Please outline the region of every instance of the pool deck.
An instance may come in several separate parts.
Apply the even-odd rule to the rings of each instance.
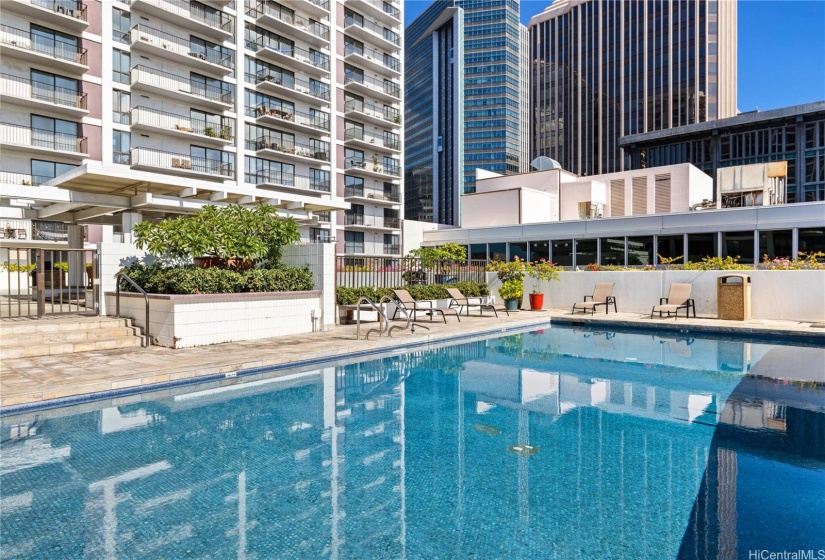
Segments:
[[[182,349],[171,349],[155,346],[149,348],[116,350],[4,360],[0,361],[0,406],[7,412],[52,401],[59,402],[84,395],[124,393],[163,387],[175,382],[198,378],[213,379],[218,373],[230,378],[233,372],[271,366],[298,365],[413,345],[420,347],[447,341],[499,333],[506,330],[553,324],[572,324],[607,330],[614,328],[671,330],[682,335],[687,331],[699,335],[703,332],[720,334],[766,337],[785,337],[825,345],[825,323],[816,324],[774,320],[724,321],[711,318],[654,319],[634,313],[600,313],[593,316],[580,314],[571,315],[569,310],[545,310],[536,312],[526,311],[495,317],[489,314],[462,316],[460,323],[448,316],[447,324],[440,320],[419,320],[428,330],[417,328],[414,333],[406,330],[394,330],[392,337],[378,337],[373,333],[370,340],[355,340],[356,325],[340,325],[330,331]],[[365,331],[377,323],[364,323],[362,327],[362,338]],[[77,321],[76,317],[43,320],[56,321]]]

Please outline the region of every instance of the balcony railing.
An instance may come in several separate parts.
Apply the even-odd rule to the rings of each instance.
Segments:
[[[313,146],[270,136],[260,136],[253,143],[252,148],[258,150],[267,149],[276,151],[287,154],[295,155],[327,162],[330,160],[330,153],[328,148],[324,149],[321,147]]]
[[[345,103],[345,112],[353,111],[362,113],[399,125],[401,124],[401,118],[400,111],[394,107],[386,106],[380,106],[352,99]]]
[[[80,64],[87,66],[87,50],[71,43],[33,34],[28,31],[8,26],[3,24],[0,28],[0,44],[13,46],[59,60]]]
[[[328,193],[331,190],[329,181],[323,180],[317,180],[307,176],[297,175],[293,173],[287,173],[276,171],[262,171],[257,173],[247,173],[245,179],[247,183],[258,185],[270,184],[280,186]]]
[[[356,197],[395,202],[400,202],[400,193],[397,191],[391,191],[371,189],[367,189],[363,187],[345,187],[345,197]]]
[[[375,91],[380,92],[395,98],[400,98],[400,87],[398,83],[388,80],[384,80],[382,81],[369,76],[364,75],[357,72],[347,72],[345,76],[345,84],[356,83],[362,84]]]
[[[345,160],[345,169],[361,169],[394,176],[398,177],[399,175],[400,166],[396,164],[386,166],[380,163],[370,162],[362,158],[352,157]]]
[[[79,1],[73,0],[30,0],[30,4],[48,9],[56,13],[64,14],[68,16],[84,22],[88,21],[87,16],[87,10],[86,5]]]
[[[7,74],[0,74],[0,83],[2,83],[2,93],[16,97],[28,98],[64,106],[86,110],[87,106],[87,97],[85,93],[70,89],[55,86],[49,83],[36,81]]]
[[[149,126],[166,130],[176,130],[229,141],[234,139],[233,126],[229,124],[218,124],[199,119],[194,119],[188,116],[170,113],[151,108],[139,106],[131,110],[131,124]],[[232,123],[228,119],[224,122]]]
[[[366,46],[360,47],[351,43],[347,43],[345,46],[345,56],[352,54],[364,57],[378,62],[379,64],[392,71],[399,72],[399,68],[400,64],[399,60],[391,56],[385,56],[385,53],[376,50]]]
[[[230,162],[225,162],[213,159],[169,152],[142,147],[137,147],[131,149],[131,157],[132,165],[139,165],[164,169],[189,171],[197,173],[222,176],[230,178],[234,176],[234,165]]]
[[[232,104],[233,96],[230,84],[223,82],[227,88],[205,85],[192,79],[139,65],[131,69],[132,81],[141,83],[172,92],[181,92],[217,102],[228,104]]]
[[[398,218],[375,216],[366,216],[362,214],[357,214],[345,213],[345,225],[358,225],[372,227],[376,227],[398,229],[400,228],[400,219]]]
[[[9,184],[27,186],[39,186],[55,177],[45,176],[33,175],[26,173],[21,173],[0,171],[0,184]]]
[[[286,10],[271,4],[267,3],[249,7],[246,14],[256,19],[265,14],[286,24],[328,41],[330,36],[330,28],[326,25],[322,23],[310,20],[290,10]]]
[[[328,85],[321,82],[311,83],[304,80],[294,78],[290,75],[263,71],[255,75],[250,73],[246,73],[246,82],[256,84],[267,82],[326,101],[330,100],[330,90]]]
[[[392,137],[385,135],[378,135],[368,132],[367,132],[360,128],[350,128],[345,131],[345,140],[357,140],[368,143],[380,148],[381,147],[394,150],[400,150],[400,139],[397,134]]]
[[[34,220],[31,225],[32,227],[32,238],[37,240],[54,241],[68,241],[69,231],[69,225],[68,223]]]
[[[386,244],[386,242],[383,246],[383,254],[395,255],[400,254],[401,250],[400,244]]]
[[[131,43],[133,44],[138,41],[144,42],[183,56],[188,56],[230,69],[234,68],[234,58],[231,53],[210,49],[186,39],[139,23],[131,29]]]
[[[326,11],[329,11],[330,6],[329,5],[329,0],[306,0],[309,2],[321,8]]]
[[[29,146],[64,152],[70,152],[80,154],[87,154],[87,138],[78,136],[40,129],[34,129],[30,127],[6,123],[0,123],[0,144],[23,146]]]
[[[330,121],[329,114],[322,112],[317,112],[313,114],[296,111],[278,105],[266,103],[262,103],[254,108],[254,116],[257,118],[267,116],[288,122],[293,122],[297,124],[325,131],[330,131]]]
[[[325,71],[329,71],[330,67],[329,56],[317,51],[312,51],[286,43],[282,43],[272,39],[261,37],[254,41],[247,41],[246,46],[250,50],[258,51],[262,49],[267,49],[299,61],[307,65],[319,68]]]
[[[345,253],[364,253],[365,251],[363,242],[345,242]]]
[[[186,0],[142,0],[143,2],[184,18],[190,19],[206,25],[214,29],[230,34],[234,32],[234,18],[223,12],[212,12],[207,10],[201,6],[192,4]],[[132,4],[135,0],[129,0]]]
[[[374,35],[383,39],[388,42],[398,46],[400,45],[400,38],[399,34],[383,26],[362,17],[345,16],[345,27],[354,26],[362,28],[368,31]]]

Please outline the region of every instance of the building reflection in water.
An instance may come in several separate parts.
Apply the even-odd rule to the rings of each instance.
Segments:
[[[825,530],[821,516],[809,514],[825,500],[824,349],[554,328],[547,330],[276,377],[180,389],[158,400],[48,412],[4,418],[1,455],[3,557],[56,556],[107,558],[206,556],[228,558],[468,557],[633,557],[735,558],[747,550],[812,548]]]

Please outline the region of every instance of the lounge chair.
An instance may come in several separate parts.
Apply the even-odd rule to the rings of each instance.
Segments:
[[[668,298],[661,298],[658,305],[653,306],[651,314],[651,319],[653,318],[653,314],[658,311],[661,318],[663,313],[667,313],[669,317],[672,313],[678,319],[678,309],[686,309],[686,317],[690,317],[690,310],[693,309],[693,317],[696,318],[695,305],[694,300],[690,297],[692,288],[692,284],[676,283],[671,283],[669,290]]]
[[[450,308],[458,307],[459,315],[466,306],[468,317],[470,313],[469,306],[475,306],[479,307],[479,315],[482,315],[485,309],[493,311],[497,317],[498,311],[505,311],[509,317],[509,312],[504,304],[488,303],[484,303],[481,297],[466,297],[457,288],[446,288],[447,291],[451,298],[449,305]]]
[[[591,310],[591,314],[595,314],[595,307],[604,305],[606,310],[606,314],[609,314],[609,307],[612,303],[615,312],[617,312],[616,299],[612,294],[614,283],[596,283],[593,295],[586,295],[583,302],[577,302],[573,304],[572,314],[578,309],[581,309],[585,314],[587,310]]]
[[[413,313],[413,320],[416,320],[416,315],[419,310],[430,315],[431,322],[435,313],[440,313],[446,324],[446,315],[455,315],[460,323],[460,316],[456,309],[452,308],[436,308],[433,301],[417,301],[411,296],[407,290],[399,289],[393,289],[396,299],[396,306]],[[397,308],[392,318],[395,319],[398,312]]]

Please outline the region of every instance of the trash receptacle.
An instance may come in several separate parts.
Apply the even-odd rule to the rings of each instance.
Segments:
[[[717,288],[718,319],[729,320],[738,320],[742,321],[751,319],[751,277],[745,274],[729,274],[719,276]]]

